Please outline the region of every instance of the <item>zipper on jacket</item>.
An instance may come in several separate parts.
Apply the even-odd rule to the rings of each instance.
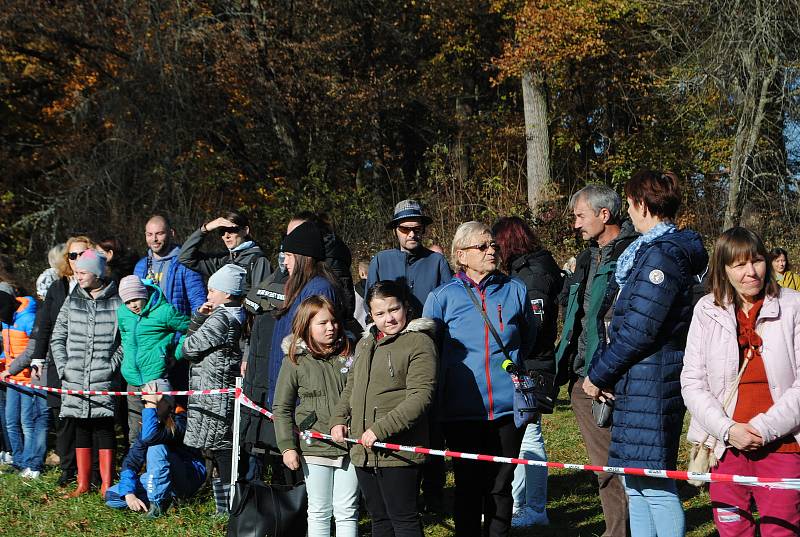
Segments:
[[[494,419],[493,406],[493,399],[490,369],[490,351],[489,332],[488,325],[484,324],[485,358],[485,369],[487,388],[487,393],[489,406],[488,419],[492,420]],[[483,312],[486,313],[487,311],[485,299],[485,294],[478,289],[481,299]]]
[[[502,305],[498,303],[497,308],[500,330],[502,332],[504,331],[504,327],[502,313]]]
[[[391,358],[391,352],[387,352],[388,368],[389,373],[392,378],[396,375],[395,374]]]
[[[373,410],[373,427],[377,419],[377,412],[378,408],[376,405]],[[379,461],[378,459],[378,455],[377,451],[373,450],[372,450],[375,456],[375,467],[377,470]]]

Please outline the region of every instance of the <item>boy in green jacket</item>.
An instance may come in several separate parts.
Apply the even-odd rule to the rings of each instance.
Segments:
[[[168,386],[168,365],[172,358],[181,359],[180,333],[186,332],[190,319],[175,309],[166,299],[158,286],[143,282],[139,277],[132,275],[124,277],[120,282],[119,294],[124,304],[117,311],[118,322],[123,350],[121,372],[128,385],[128,391],[137,391],[145,385],[158,381],[158,387]],[[137,396],[128,396],[128,405],[129,443],[134,443],[141,429],[141,413],[143,406],[141,398]]]

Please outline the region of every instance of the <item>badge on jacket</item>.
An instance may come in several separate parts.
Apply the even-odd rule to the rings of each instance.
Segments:
[[[653,284],[658,285],[664,281],[665,277],[664,272],[658,269],[653,269],[649,275],[649,279]]]
[[[531,302],[531,307],[534,314],[543,317],[544,313],[544,303],[543,299],[531,299],[530,304]]]

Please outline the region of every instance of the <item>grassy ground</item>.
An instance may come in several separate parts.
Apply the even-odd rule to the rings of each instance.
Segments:
[[[225,536],[225,523],[213,515],[213,502],[207,490],[195,500],[170,511],[168,515],[156,520],[149,520],[131,511],[115,511],[104,506],[96,492],[76,499],[61,499],[63,491],[56,486],[57,470],[50,470],[37,481],[26,481],[13,474],[0,475],[0,535],[9,537],[82,536],[90,535],[109,537],[151,537],[155,535],[170,537]],[[553,470],[550,475],[548,511],[551,525],[512,531],[513,537],[588,537],[602,534],[604,525],[593,473]],[[574,418],[567,403],[562,400],[553,415],[543,417],[543,426],[550,461],[588,463]],[[684,484],[679,484],[690,537],[708,537],[715,535],[707,493]],[[450,537],[454,535],[452,519],[425,517],[425,534],[430,537]],[[445,504],[452,507],[452,475],[449,475]],[[369,521],[362,519],[361,535],[369,535]]]

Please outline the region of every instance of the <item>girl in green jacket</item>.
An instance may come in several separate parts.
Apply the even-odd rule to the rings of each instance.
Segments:
[[[324,295],[312,295],[301,303],[292,322],[292,332],[281,342],[285,357],[281,366],[273,402],[275,430],[278,446],[283,455],[283,462],[291,470],[303,469],[308,497],[308,537],[329,537],[331,514],[335,519],[337,537],[356,537],[358,520],[358,484],[354,467],[350,460],[347,447],[327,441],[313,440],[302,448],[294,428],[327,433],[330,429],[330,418],[344,388],[349,370],[353,363],[350,340],[345,336],[342,323],[335,315],[333,303]]]
[[[420,466],[426,457],[422,454],[392,451],[373,447],[376,441],[415,446],[429,446],[428,414],[436,384],[437,352],[434,344],[435,324],[431,319],[422,318],[410,320],[408,294],[405,285],[394,281],[385,280],[377,282],[368,292],[366,298],[374,323],[357,345],[354,364],[349,373],[347,384],[331,421],[331,436],[338,442],[348,435],[360,439],[360,445],[353,446],[351,454],[362,493],[372,520],[372,537],[422,537],[423,533],[417,509],[417,497]]]

